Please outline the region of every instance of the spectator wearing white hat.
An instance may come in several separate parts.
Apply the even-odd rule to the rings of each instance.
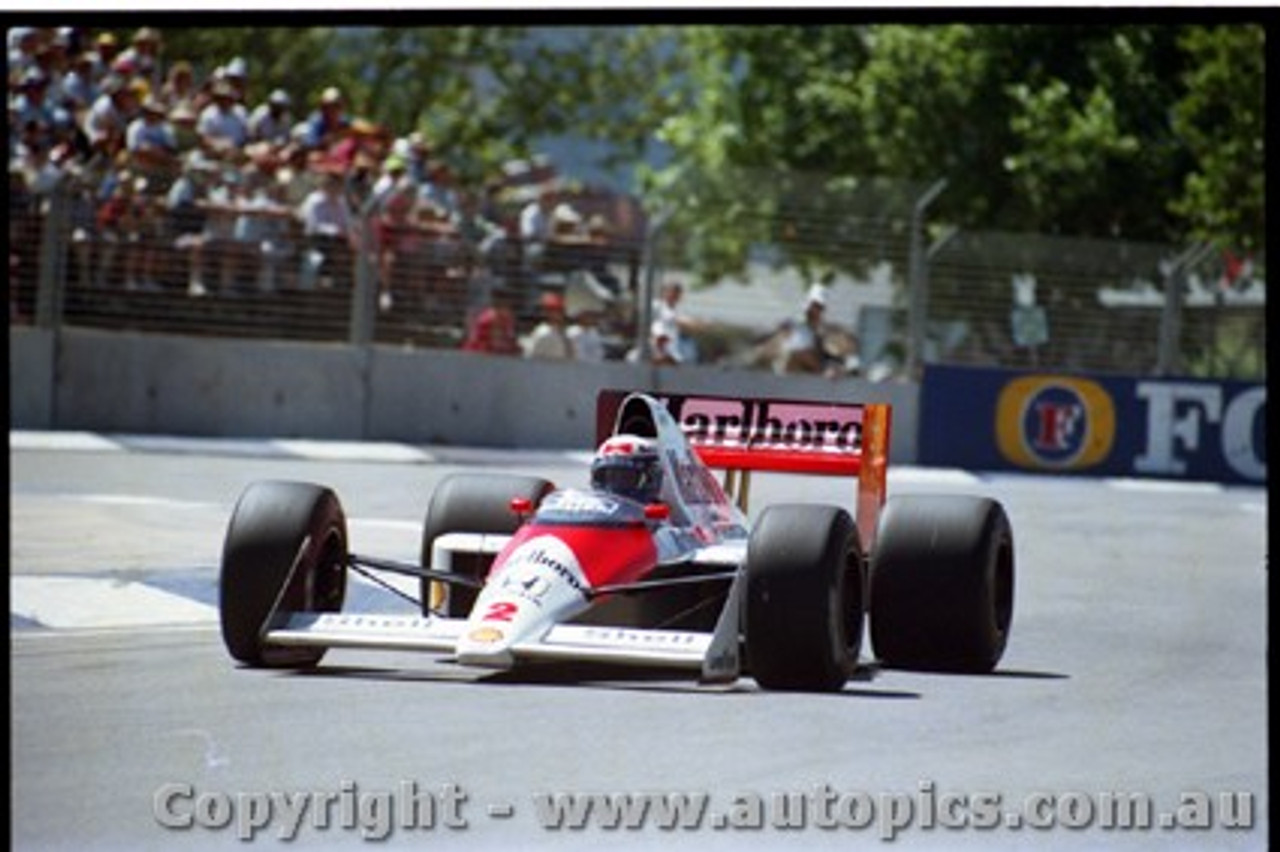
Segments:
[[[781,372],[820,374],[828,371],[833,361],[823,345],[823,324],[827,299],[826,289],[819,285],[815,285],[807,292],[803,308],[803,316],[797,321],[793,321],[783,343],[780,362]]]
[[[351,121],[345,112],[345,100],[340,89],[335,86],[328,86],[320,95],[316,108],[307,118],[304,125],[305,129],[297,141],[309,150],[326,148],[343,137]]]
[[[289,94],[283,89],[275,89],[269,95],[266,101],[255,108],[249,118],[248,127],[250,141],[263,141],[278,145],[286,144],[290,138],[290,131],[293,121],[291,110],[292,100]]]
[[[220,152],[223,157],[243,148],[248,138],[248,124],[242,109],[235,101],[235,90],[226,80],[219,80],[213,84],[211,91],[212,101],[200,113],[197,125],[197,132],[209,150]]]

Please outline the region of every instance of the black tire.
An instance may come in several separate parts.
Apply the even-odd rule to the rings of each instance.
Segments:
[[[1002,505],[988,498],[957,496],[914,496],[890,499],[882,515],[871,560],[871,636],[874,653],[883,664],[904,669],[981,673],[994,670],[1005,650],[1012,620],[1015,576],[1012,530]]]
[[[219,584],[221,630],[224,643],[233,658],[250,666],[304,668],[316,665],[324,655],[325,648],[266,648],[261,641],[269,618],[279,599],[281,612],[340,612],[345,593],[348,550],[345,515],[336,495],[327,488],[307,483],[270,481],[251,484],[238,500],[225,537]]]
[[[840,691],[857,666],[863,629],[864,607],[864,561],[854,520],[843,508],[813,505],[774,505],[763,512],[749,538],[744,632],[747,664],[754,679],[764,688],[781,690]]]
[[[420,559],[422,566],[429,568],[433,541],[440,535],[452,532],[513,534],[523,521],[511,508],[512,498],[525,498],[535,507],[554,487],[549,481],[532,476],[456,474],[443,479],[433,492],[425,518]],[[478,593],[472,589],[454,585],[449,587],[443,609],[447,617],[465,617],[470,611]],[[453,572],[481,580],[492,563],[492,556],[454,556]],[[431,613],[433,585],[439,595],[444,585],[424,578],[421,584],[421,607],[424,614]]]

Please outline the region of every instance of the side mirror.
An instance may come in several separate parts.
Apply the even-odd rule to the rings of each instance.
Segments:
[[[654,521],[664,521],[670,518],[671,512],[670,507],[664,503],[651,503],[644,506],[644,515],[647,520]]]

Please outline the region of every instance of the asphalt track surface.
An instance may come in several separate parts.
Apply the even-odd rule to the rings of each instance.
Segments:
[[[175,850],[280,845],[290,831],[281,810],[246,843],[236,835],[260,819],[268,793],[311,802],[296,831],[303,848],[381,846],[439,849],[646,848],[1161,849],[1263,849],[1267,847],[1266,492],[1260,489],[917,470],[891,472],[890,491],[983,493],[1003,501],[1014,526],[1019,573],[1012,639],[999,670],[991,676],[930,675],[877,668],[865,645],[861,673],[838,695],[762,693],[748,678],[728,687],[703,687],[682,679],[559,665],[517,674],[481,675],[415,654],[333,651],[312,674],[242,670],[225,655],[216,626],[216,575],[223,533],[237,494],[255,479],[300,479],[333,485],[346,507],[354,551],[413,561],[426,499],[441,475],[464,468],[517,470],[576,485],[586,478],[582,456],[452,449],[198,442],[11,434],[10,516],[12,844],[21,850]],[[536,796],[557,793],[704,794],[710,798],[700,827],[545,828]],[[838,480],[759,476],[754,502],[848,502],[850,485]],[[1104,826],[1104,808],[1121,795],[1150,802],[1153,827]],[[353,605],[376,610],[387,596],[362,587]],[[794,798],[806,795],[803,827],[780,827],[798,813]],[[912,825],[891,830],[885,821],[906,809]],[[997,819],[967,809],[997,801]]]

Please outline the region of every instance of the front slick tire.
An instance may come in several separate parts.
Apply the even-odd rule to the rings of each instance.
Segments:
[[[219,583],[221,631],[224,642],[232,658],[252,667],[306,668],[316,665],[325,654],[325,648],[286,648],[265,646],[262,640],[273,612],[340,612],[345,592],[348,550],[345,515],[336,495],[327,488],[306,483],[288,482],[256,482],[247,488],[237,503],[225,539]]]
[[[890,667],[928,671],[983,673],[993,671],[1005,650],[1011,623],[1014,598],[1014,556],[1011,526],[1003,508],[994,500],[979,497],[922,495],[891,499],[883,512],[871,564],[871,639],[876,657]]]
[[[863,628],[864,601],[863,558],[855,524],[847,512],[835,507],[812,505],[778,505],[767,508],[756,524],[748,543],[745,618],[745,649],[750,672],[759,685],[767,689],[809,691],[840,691],[857,666]]]

